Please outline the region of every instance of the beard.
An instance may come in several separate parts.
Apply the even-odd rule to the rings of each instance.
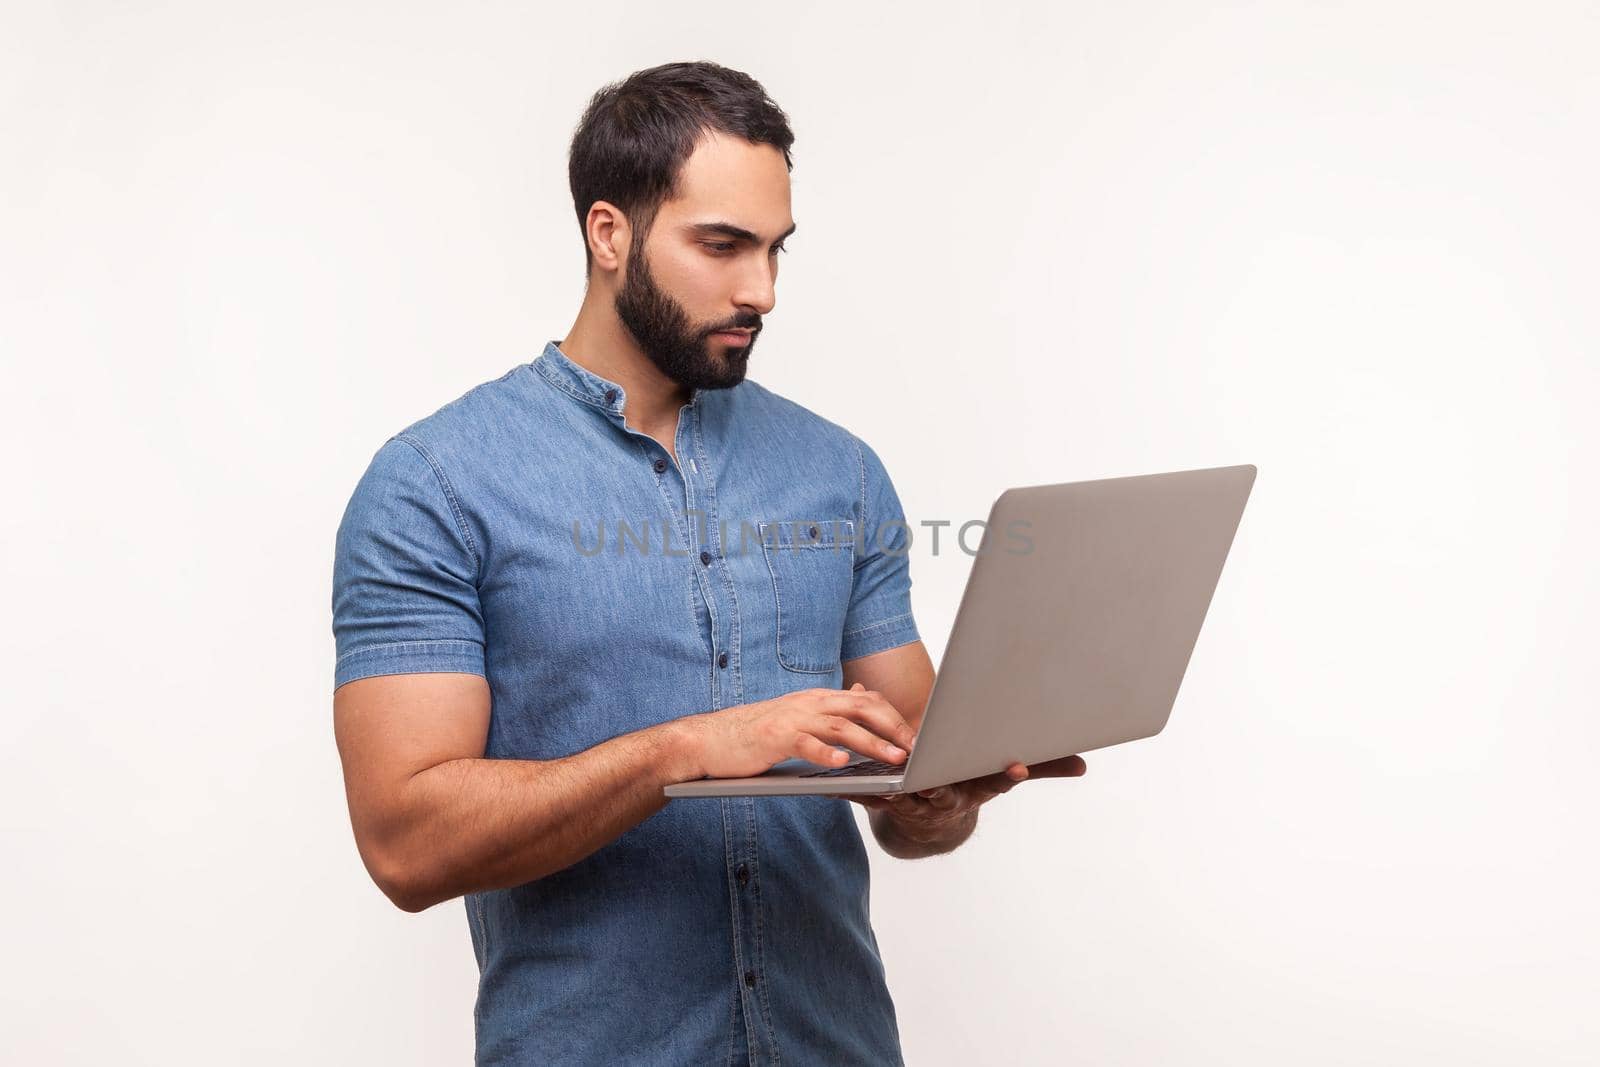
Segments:
[[[686,389],[725,389],[738,385],[745,377],[749,355],[759,335],[759,319],[753,313],[707,328],[694,327],[681,304],[656,284],[641,247],[633,249],[623,284],[614,301],[616,314],[645,354],[667,378]],[[728,329],[756,329],[745,345],[733,345],[714,340],[711,334]]]

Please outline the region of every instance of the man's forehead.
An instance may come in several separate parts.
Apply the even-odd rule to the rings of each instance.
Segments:
[[[703,138],[680,172],[676,196],[661,206],[676,226],[724,223],[743,230],[759,239],[775,240],[792,230],[789,174],[782,153],[771,145],[755,145],[737,138],[710,136]]]

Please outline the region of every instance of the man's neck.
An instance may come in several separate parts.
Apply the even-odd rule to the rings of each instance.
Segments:
[[[679,409],[690,400],[689,391],[664,375],[640,349],[632,336],[614,314],[604,315],[594,314],[587,298],[576,321],[558,346],[569,359],[593,373],[620,384],[626,393],[624,416],[628,425],[657,438],[676,432]]]

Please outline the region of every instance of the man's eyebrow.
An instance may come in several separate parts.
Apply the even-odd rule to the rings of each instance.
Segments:
[[[749,230],[724,221],[694,223],[687,228],[693,233],[706,236],[719,235],[756,243],[759,237]],[[789,228],[777,237],[774,243],[781,241],[793,234],[797,228],[797,224],[792,224]]]

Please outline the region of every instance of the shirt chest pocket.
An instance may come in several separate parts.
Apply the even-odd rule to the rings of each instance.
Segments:
[[[842,636],[853,583],[855,528],[852,520],[832,520],[760,522],[760,540],[771,579],[774,598],[777,660],[787,670],[810,673],[830,673],[839,667]]]

